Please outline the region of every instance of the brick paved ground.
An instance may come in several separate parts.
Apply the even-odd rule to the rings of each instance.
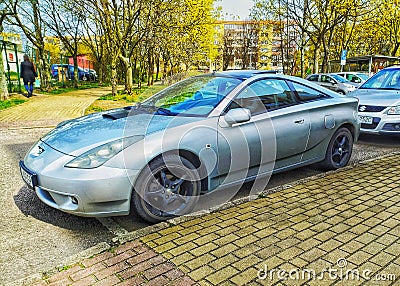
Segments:
[[[75,91],[70,92],[59,95],[38,95],[29,99],[28,101],[23,104],[7,109],[0,111],[0,128],[5,127],[23,127],[46,126],[52,126],[57,124],[61,121],[78,117],[83,115],[84,110],[94,101],[100,96],[111,92],[110,87],[105,87],[103,88],[99,88]]]
[[[371,285],[400,285],[400,155],[394,155],[317,179],[271,194],[266,197],[168,227],[116,248],[113,252],[108,252],[84,261],[73,267],[34,285],[138,285],[142,284],[159,285],[190,285],[194,283],[201,285]],[[278,275],[284,276],[288,279],[280,281]],[[371,279],[358,278],[357,273]]]

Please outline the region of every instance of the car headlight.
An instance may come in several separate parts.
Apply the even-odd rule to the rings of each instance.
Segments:
[[[400,115],[400,105],[391,107],[390,108],[388,111],[388,115]]]
[[[127,147],[143,139],[145,136],[134,136],[132,137],[124,138],[113,141],[97,147],[86,152],[79,156],[75,158],[71,161],[66,164],[65,167],[72,168],[90,169],[99,167]]]

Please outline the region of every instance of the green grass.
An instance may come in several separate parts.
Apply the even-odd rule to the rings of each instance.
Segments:
[[[16,106],[16,105],[24,103],[27,100],[21,99],[7,99],[9,100],[0,101],[0,110],[1,110],[12,107],[12,106]]]
[[[135,87],[131,95],[126,94],[125,91],[119,91],[115,97],[111,93],[100,97],[98,100],[123,101],[127,103],[138,102],[142,101],[159,91],[166,87],[165,85],[155,85],[150,87],[146,86],[142,86],[141,88]]]
[[[80,87],[76,88],[72,87],[74,86],[67,86],[63,87],[61,86],[55,87],[55,89],[48,91],[41,91],[42,94],[55,95],[61,94],[73,91],[100,87],[99,84],[100,83],[94,82],[90,83],[85,83],[78,86]]]
[[[6,72],[7,77],[9,76],[11,80],[12,81],[14,81],[18,80],[18,74],[17,72],[9,71],[11,72]]]

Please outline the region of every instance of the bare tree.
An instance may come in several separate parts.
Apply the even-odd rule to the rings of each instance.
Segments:
[[[0,0],[0,33],[4,32],[3,31],[3,24],[7,17],[12,16],[14,15],[16,8],[17,4],[17,0],[12,1],[8,0]],[[8,99],[8,92],[5,74],[2,55],[3,53],[3,48],[1,44],[0,49],[0,100],[3,100]]]
[[[37,51],[37,69],[39,72],[41,84],[42,88],[46,89],[49,87],[51,76],[50,72],[50,68],[48,60],[48,55],[45,49],[45,44],[44,40],[46,35],[46,27],[44,24],[42,16],[42,12],[40,8],[43,5],[37,0],[25,0],[19,2],[19,4],[15,6],[15,8],[13,16],[10,20],[11,24],[19,27],[27,38],[33,45]]]
[[[83,21],[83,15],[81,10],[72,2],[61,2],[57,0],[47,0],[45,4],[42,5],[44,15],[45,13],[44,21],[49,30],[60,39],[63,47],[73,59],[74,65],[74,87],[78,87],[79,78],[78,69],[78,58],[79,46],[82,41],[82,33],[81,33]]]

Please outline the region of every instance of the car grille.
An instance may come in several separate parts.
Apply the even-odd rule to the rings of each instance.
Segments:
[[[382,119],[378,118],[374,117],[373,120],[373,124],[361,124],[361,128],[366,129],[376,129],[376,128],[381,120]]]
[[[373,106],[363,105],[359,105],[358,111],[361,112],[380,112],[382,111],[387,108],[384,106]]]

